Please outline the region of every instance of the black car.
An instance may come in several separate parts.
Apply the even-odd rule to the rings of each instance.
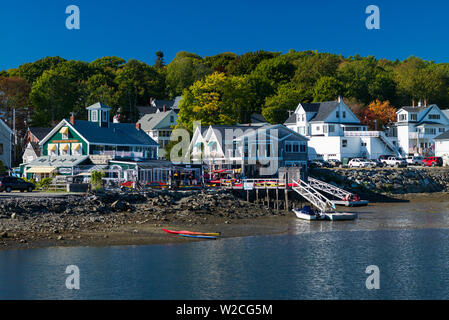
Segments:
[[[4,177],[0,177],[0,192],[1,192],[5,191],[9,193],[13,190],[19,190],[22,192],[26,191],[31,192],[35,189],[35,185],[33,183],[27,182],[22,179],[14,177],[8,176]]]

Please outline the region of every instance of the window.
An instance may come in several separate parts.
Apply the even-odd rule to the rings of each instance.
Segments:
[[[108,118],[107,111],[102,111],[102,120],[103,122],[107,122],[108,120]]]
[[[342,140],[342,146],[343,148],[347,147],[347,140]]]
[[[366,142],[361,142],[361,146],[363,147],[368,145],[367,144]]]
[[[445,128],[439,128],[439,132],[442,133],[446,132],[445,131]]]
[[[336,111],[336,117],[339,118],[339,111]]]
[[[410,114],[410,120],[413,121],[417,121],[417,114]]]
[[[329,129],[328,127],[329,131],[329,133],[335,132],[335,126],[333,125],[329,125]]]
[[[435,120],[440,119],[440,115],[438,114],[429,114],[429,119]]]
[[[4,144],[0,143],[0,155],[3,155],[3,151],[4,153],[3,149],[3,145]]]
[[[170,122],[173,123],[174,123],[174,117],[172,114],[170,117]]]
[[[301,142],[297,141],[299,142],[286,142],[285,147],[285,151],[289,153],[305,153],[306,151],[306,144],[305,142]]]
[[[98,121],[98,115],[97,110],[92,110],[91,113],[91,121],[94,122]]]
[[[344,110],[342,113],[343,118],[346,118],[346,113]]]
[[[316,126],[316,131],[320,131],[320,126]]]
[[[425,128],[425,133],[428,134],[436,134],[436,129],[434,128]]]
[[[400,114],[399,117],[399,121],[406,121],[407,119],[407,115],[405,114]]]

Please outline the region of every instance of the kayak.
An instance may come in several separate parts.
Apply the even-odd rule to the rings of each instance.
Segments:
[[[184,231],[176,231],[164,229],[162,229],[164,232],[172,234],[185,235],[190,235],[207,236],[220,236],[220,233],[204,233],[200,232]]]
[[[179,236],[192,238],[207,239],[212,239],[214,240],[218,238],[215,236],[196,235],[179,234]]]

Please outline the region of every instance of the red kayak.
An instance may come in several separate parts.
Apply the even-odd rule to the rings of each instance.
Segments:
[[[172,234],[185,235],[191,235],[208,236],[220,236],[220,233],[204,233],[200,232],[184,231],[176,231],[164,229],[162,229],[164,232]]]

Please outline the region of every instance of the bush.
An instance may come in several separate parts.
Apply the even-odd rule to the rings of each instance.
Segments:
[[[45,178],[41,180],[36,184],[36,188],[39,189],[43,190],[47,190],[52,183],[52,178]]]
[[[92,189],[97,190],[101,188],[102,186],[102,180],[105,176],[105,172],[101,171],[93,171],[91,174],[90,182],[92,187]]]

